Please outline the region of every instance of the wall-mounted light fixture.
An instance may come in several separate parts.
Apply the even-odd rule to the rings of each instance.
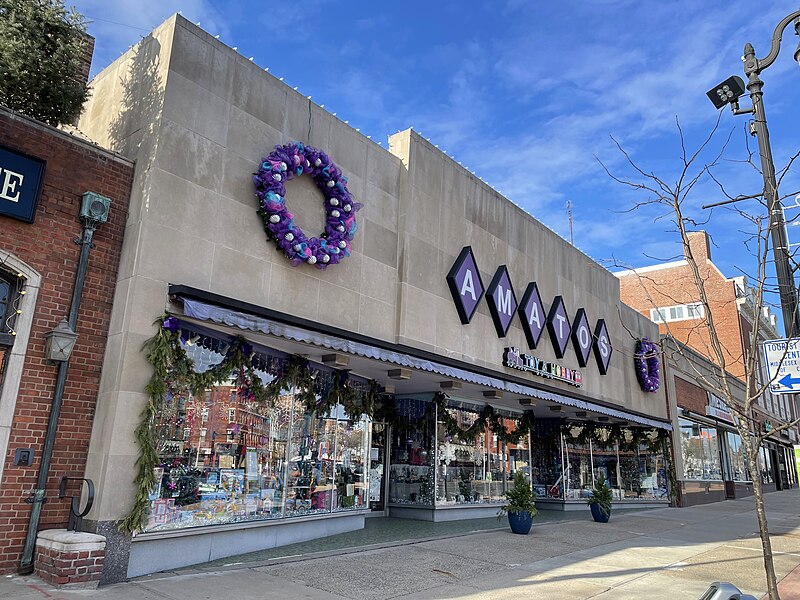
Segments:
[[[62,319],[62,321],[52,330],[45,335],[45,355],[48,360],[56,362],[63,362],[68,361],[74,348],[77,338],[77,334],[69,325],[66,319]]]

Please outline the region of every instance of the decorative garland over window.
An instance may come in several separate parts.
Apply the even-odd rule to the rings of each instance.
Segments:
[[[577,423],[565,423],[561,428],[566,442],[581,445],[587,444],[591,441],[609,449],[617,444],[620,452],[637,452],[643,444],[649,453],[656,454],[663,453],[666,457],[670,496],[675,497],[678,488],[676,472],[674,467],[671,438],[666,430],[655,428],[637,428],[621,427],[617,425],[600,425],[590,422],[581,422]]]
[[[518,444],[529,432],[533,426],[533,411],[525,411],[517,422],[517,426],[514,431],[509,432],[498,414],[492,406],[486,405],[478,412],[476,420],[465,430],[450,413],[450,409],[447,405],[447,395],[442,392],[438,392],[434,396],[433,406],[437,408],[437,420],[443,424],[447,435],[461,441],[474,441],[476,437],[483,434],[488,430],[497,436],[499,441],[510,444]]]
[[[363,415],[372,416],[376,409],[379,387],[373,380],[367,389],[357,389],[346,370],[335,372],[332,376],[310,366],[306,358],[293,356],[274,369],[272,382],[264,384],[258,376],[253,346],[240,336],[225,347],[222,361],[202,373],[196,371],[194,361],[188,355],[181,342],[180,321],[175,317],[165,315],[157,320],[158,332],[145,343],[143,350],[147,355],[147,360],[153,367],[153,373],[145,389],[149,397],[134,435],[140,447],[140,456],[137,462],[138,471],[134,481],[137,488],[132,509],[119,525],[121,531],[131,534],[142,529],[149,512],[150,494],[156,484],[154,468],[161,464],[158,448],[158,437],[154,426],[167,403],[191,395],[200,396],[207,388],[224,383],[237,386],[237,396],[247,401],[273,405],[278,395],[292,389],[307,413],[328,414],[337,404],[341,404],[349,418],[358,419]]]
[[[660,371],[659,350],[657,345],[645,338],[637,340],[634,358],[635,370],[642,390],[646,392],[653,393],[659,389],[660,385]]]
[[[621,451],[633,451],[638,449],[641,444],[646,444],[651,452],[661,452],[663,448],[663,441],[667,436],[667,431],[656,428],[639,428],[621,427],[617,425],[603,425],[590,422],[574,422],[564,424],[562,430],[566,441],[580,445],[588,444],[590,440],[594,443],[607,448],[613,447],[618,444]]]
[[[274,239],[277,246],[296,266],[304,262],[322,269],[337,263],[350,254],[350,242],[354,237],[357,230],[356,213],[362,206],[355,202],[347,188],[347,178],[324,152],[298,142],[276,147],[274,151],[263,159],[259,169],[253,178],[259,203],[258,213],[262,218],[268,239]],[[309,174],[323,195],[326,214],[325,230],[317,237],[308,237],[294,222],[293,214],[288,211],[285,199],[285,182],[303,174]]]

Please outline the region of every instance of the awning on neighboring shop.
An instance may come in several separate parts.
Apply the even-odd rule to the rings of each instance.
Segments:
[[[393,365],[419,370],[516,394],[549,401],[581,410],[590,411],[646,426],[672,430],[672,426],[668,423],[623,411],[592,402],[478,373],[465,369],[401,352],[290,324],[179,295],[186,317],[248,331],[258,332],[272,336],[389,363]]]

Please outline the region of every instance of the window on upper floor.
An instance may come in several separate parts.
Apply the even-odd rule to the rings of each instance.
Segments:
[[[650,309],[650,319],[657,323],[674,321],[698,319],[704,317],[704,306],[700,303],[688,303],[690,304],[677,305]]]

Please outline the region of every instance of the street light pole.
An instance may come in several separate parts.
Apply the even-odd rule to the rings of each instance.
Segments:
[[[744,47],[744,73],[748,77],[747,88],[750,94],[754,119],[751,126],[751,133],[757,137],[761,162],[761,169],[764,182],[764,194],[769,214],[769,224],[785,333],[787,339],[800,335],[800,315],[798,311],[798,297],[793,270],[790,265],[789,245],[785,222],[783,207],[780,201],[763,101],[763,82],[760,78],[760,73],[774,62],[779,52],[783,31],[794,20],[796,34],[800,36],[800,10],[785,17],[777,26],[773,34],[770,52],[764,59],[756,58],[754,47],[749,42]],[[800,45],[795,55],[795,60],[800,60]]]

